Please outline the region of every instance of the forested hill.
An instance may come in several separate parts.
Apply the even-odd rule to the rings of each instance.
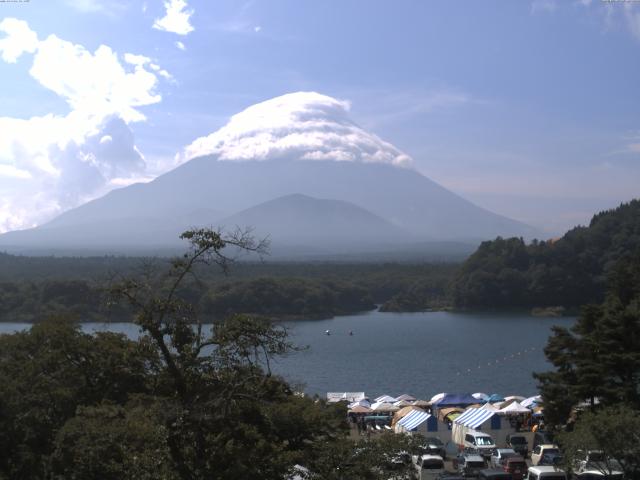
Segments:
[[[495,240],[483,242],[475,253],[469,257],[456,274],[450,289],[451,298],[455,306],[461,308],[539,307],[556,306],[575,307],[589,303],[600,303],[604,298],[606,278],[608,273],[618,259],[640,249],[640,200],[634,200],[615,209],[595,214],[588,227],[575,227],[557,241],[534,241],[528,245],[520,238],[503,239],[499,237]]]

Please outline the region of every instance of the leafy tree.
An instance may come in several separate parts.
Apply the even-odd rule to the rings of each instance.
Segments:
[[[597,404],[608,405],[625,404],[636,409],[640,408],[640,252],[620,260],[610,275],[610,290],[603,305],[591,305],[584,307],[581,316],[571,329],[555,327],[544,353],[557,370],[533,375],[539,380],[541,393],[545,401],[545,418],[553,424],[562,425],[569,417],[572,407],[586,400],[593,408]]]
[[[590,463],[589,467],[599,471],[604,475],[609,475],[620,467],[628,479],[640,479],[640,411],[624,405],[606,407],[598,411],[588,411],[579,415],[572,430],[568,432],[561,432],[558,437],[563,450],[565,466],[569,469],[574,469],[578,462],[582,460],[588,451],[597,451],[602,452],[602,461]]]

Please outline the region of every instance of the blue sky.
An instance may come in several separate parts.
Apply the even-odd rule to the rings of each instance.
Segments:
[[[33,0],[23,3],[0,3],[0,82],[0,230],[23,228],[45,221],[58,213],[131,181],[148,180],[174,166],[183,147],[225,125],[230,116],[252,105],[293,91],[315,91],[350,103],[349,118],[413,158],[413,168],[479,205],[556,233],[588,220],[592,213],[638,196],[640,176],[640,3],[577,0],[497,1],[295,1],[149,0],[142,2],[109,0]]]

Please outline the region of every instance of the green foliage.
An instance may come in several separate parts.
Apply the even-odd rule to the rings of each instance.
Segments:
[[[536,374],[545,403],[545,416],[552,424],[561,425],[568,419],[572,407],[585,401],[595,406],[597,397],[601,405],[614,405],[622,403],[640,410],[640,252],[621,259],[611,271],[608,293],[604,304],[585,306],[580,317],[571,329],[556,327],[545,349],[546,356],[555,367],[555,371]]]
[[[620,258],[640,248],[640,200],[634,200],[613,210],[600,213],[594,216],[588,227],[577,227],[568,232],[560,240],[543,242],[535,241],[528,245],[521,239],[513,238],[483,242],[478,249],[461,267],[451,285],[451,297],[455,306],[464,308],[537,307],[556,306],[577,307],[584,304],[600,302],[604,299],[607,275]]]
[[[640,479],[640,411],[623,405],[604,408],[594,412],[584,412],[578,417],[572,430],[567,432],[561,432],[558,436],[564,455],[565,468],[574,469],[578,462],[582,460],[586,452],[595,450],[603,453],[603,461],[591,463],[589,467],[599,471],[604,475],[610,475],[613,470],[617,470],[619,464],[627,479]],[[617,464],[610,460],[617,460]]]

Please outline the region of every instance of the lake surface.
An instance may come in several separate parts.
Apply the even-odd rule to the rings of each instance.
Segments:
[[[399,314],[373,311],[362,314],[336,317],[331,319],[289,322],[282,323],[289,329],[293,342],[308,349],[277,361],[273,368],[294,384],[304,384],[307,392],[324,396],[327,391],[365,391],[371,398],[386,393],[393,395],[408,393],[426,399],[439,392],[482,392],[529,396],[537,393],[535,380],[531,377],[532,371],[543,371],[550,368],[543,353],[552,325],[570,326],[575,320],[571,318],[546,318],[534,317],[521,313],[466,313],[432,312]],[[81,326],[87,332],[106,330],[125,333],[134,339],[138,334],[138,328],[134,324],[120,323],[109,324],[86,323]],[[28,324],[0,323],[0,333],[8,333],[21,329],[30,328]],[[331,330],[331,335],[325,335],[325,330]]]

